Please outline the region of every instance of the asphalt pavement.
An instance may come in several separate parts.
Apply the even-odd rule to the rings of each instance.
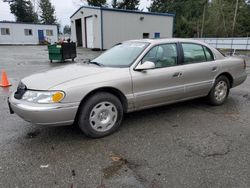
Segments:
[[[250,188],[250,77],[239,87],[233,88],[225,105],[215,107],[208,105],[204,99],[200,99],[127,114],[121,128],[114,134],[101,139],[87,139],[75,126],[57,127],[52,127],[31,125],[15,115],[10,115],[7,104],[7,97],[14,91],[20,79],[31,74],[72,63],[68,61],[63,63],[50,63],[48,59],[48,52],[44,46],[0,46],[0,70],[6,69],[10,81],[13,85],[6,89],[0,88],[0,187],[32,188],[43,187],[63,187],[74,188],[78,187],[95,188],[118,188],[122,187],[149,188],[177,188],[182,187],[189,188],[215,188],[219,187],[234,188]],[[92,58],[101,53],[79,48],[76,62],[80,62],[87,58]],[[247,61],[247,71],[250,75],[250,59]]]

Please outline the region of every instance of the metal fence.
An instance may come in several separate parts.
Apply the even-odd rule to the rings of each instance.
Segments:
[[[193,39],[198,40],[206,43],[216,48],[223,49],[243,50],[250,50],[250,37],[247,37],[243,38],[195,38]]]

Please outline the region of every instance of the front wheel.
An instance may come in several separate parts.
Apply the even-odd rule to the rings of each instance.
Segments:
[[[230,88],[230,83],[227,77],[225,76],[219,76],[215,81],[214,85],[209,94],[208,95],[208,99],[210,104],[215,105],[222,105],[226,100],[228,96]]]
[[[87,101],[81,106],[79,115],[78,120],[78,124],[83,133],[89,137],[94,138],[98,138],[106,136],[113,133],[114,132],[118,129],[122,121],[123,117],[123,107],[119,99],[115,96],[109,93],[104,92],[100,92],[95,94],[87,99]]]

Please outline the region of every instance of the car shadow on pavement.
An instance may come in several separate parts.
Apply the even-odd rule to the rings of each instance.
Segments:
[[[208,106],[204,101],[203,99],[198,99],[190,101],[174,104],[148,109],[143,110],[126,114],[124,116],[124,120],[122,123],[121,129],[118,130],[118,133],[114,133],[119,135],[119,130],[123,130],[127,128],[125,127],[136,126],[143,126],[144,121],[145,117],[148,120],[153,119],[156,117],[158,118],[163,117],[166,115],[171,115],[169,114],[174,113],[173,110],[174,109],[178,111],[181,111],[188,108],[192,105],[197,105],[205,108]],[[72,125],[66,126],[38,126],[34,125],[32,130],[26,133],[25,138],[27,139],[31,139],[39,137],[42,138],[47,139],[47,138],[59,140],[72,139],[77,139],[88,140],[91,138],[86,137],[81,131],[79,127],[78,128],[76,124]]]
[[[119,135],[123,135],[130,134],[127,130],[129,129],[133,132],[132,130],[138,130],[143,131],[143,126],[147,126],[149,124],[160,124],[167,121],[170,116],[173,119],[178,118],[178,116],[196,109],[206,112],[215,114],[215,116],[217,112],[220,115],[224,113],[229,114],[237,113],[237,108],[234,107],[237,106],[237,102],[231,97],[223,106],[218,107],[207,104],[204,98],[197,99],[164,106],[152,108],[130,113],[124,115],[124,119],[120,128],[117,132],[114,133],[115,137]],[[30,130],[24,135],[25,139],[34,139],[38,138],[48,140],[46,139],[52,140],[57,142],[71,140],[82,140],[80,141],[92,140],[84,135],[78,126],[74,124],[75,125],[63,126],[57,126],[53,127],[49,126],[32,126],[32,129]],[[170,127],[166,126],[166,129],[177,126],[175,123],[170,121],[169,126]],[[109,137],[113,135],[107,136]]]

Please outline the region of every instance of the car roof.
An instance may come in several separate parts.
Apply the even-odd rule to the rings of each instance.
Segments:
[[[207,46],[207,44],[203,42],[197,40],[184,38],[161,38],[159,39],[146,39],[132,40],[128,41],[131,42],[145,42],[153,44],[169,43],[174,42],[183,42],[196,43],[201,44]]]
[[[162,38],[158,39],[147,39],[131,40],[126,42],[143,42],[150,43],[150,45],[154,45],[167,43],[171,43],[182,42],[199,44],[207,47],[213,52],[217,60],[218,59],[223,59],[224,57],[220,52],[213,47],[204,42],[197,40],[185,38]]]

